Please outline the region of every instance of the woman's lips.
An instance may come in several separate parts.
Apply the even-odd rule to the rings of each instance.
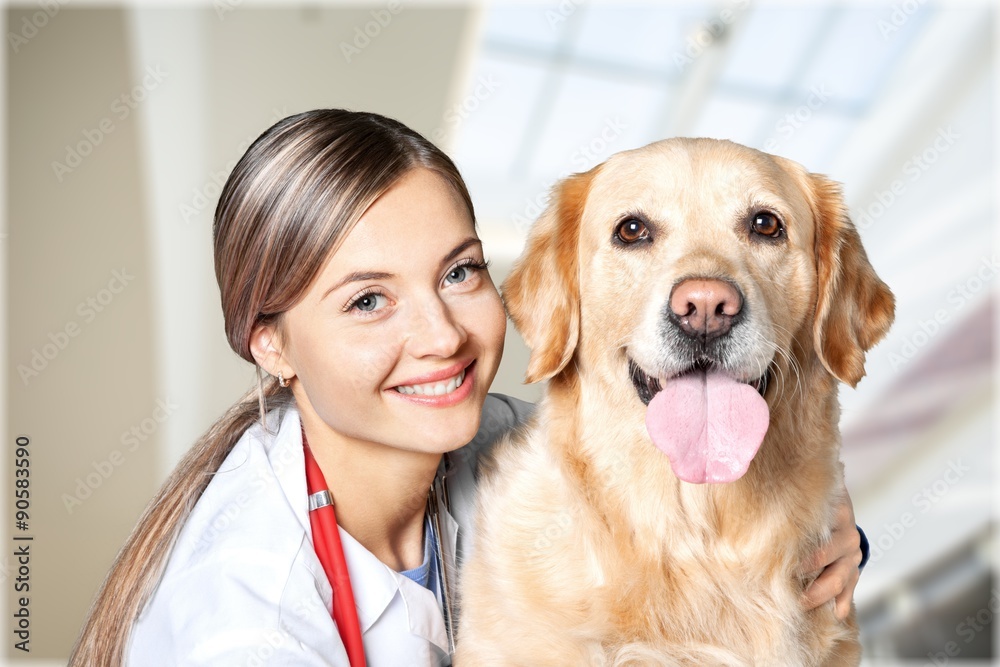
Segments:
[[[458,374],[438,382],[431,382],[420,384],[404,385],[400,385],[395,388],[398,392],[409,395],[444,395],[452,392],[461,385],[466,373],[464,367]]]
[[[456,362],[449,366],[435,371],[410,378],[398,384],[397,386],[409,386],[421,384],[434,383],[445,380],[457,375],[474,361],[473,359],[465,359]]]
[[[456,364],[455,367],[417,377],[408,383],[395,386],[388,390],[403,399],[425,405],[442,406],[453,405],[463,400],[471,393],[474,383],[474,374],[475,360],[466,365],[462,363]]]

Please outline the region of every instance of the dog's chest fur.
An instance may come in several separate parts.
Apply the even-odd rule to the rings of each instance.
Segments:
[[[485,482],[486,522],[480,532],[491,573],[524,594],[519,600],[497,601],[509,633],[510,619],[523,615],[533,622],[509,645],[538,661],[565,637],[565,648],[596,664],[757,665],[811,665],[847,634],[829,607],[803,613],[799,598],[806,582],[795,573],[799,562],[825,537],[841,480],[830,476],[830,457],[836,459],[835,402],[812,401],[807,407],[794,400],[778,406],[774,429],[744,479],[729,485],[691,485],[674,480],[664,456],[652,447],[633,419],[605,421],[586,418],[608,412],[588,410],[589,401],[607,401],[607,394],[580,395],[579,384],[554,385],[540,408],[537,427],[497,452],[497,463],[505,472],[502,489]],[[774,478],[768,467],[779,467],[787,477],[782,485],[765,485],[762,480]],[[807,431],[815,438],[817,424],[826,424],[822,443],[801,441]],[[783,451],[780,443],[799,443],[800,452]],[[566,414],[580,415],[578,423],[568,423]],[[795,411],[796,420],[780,412]],[[568,400],[578,409],[566,410]]]

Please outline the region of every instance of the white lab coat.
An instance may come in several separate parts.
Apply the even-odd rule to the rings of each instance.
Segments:
[[[311,542],[299,415],[294,406],[267,414],[270,430],[280,423],[277,433],[269,436],[258,422],[241,437],[206,489],[179,534],[162,577],[150,601],[134,624],[127,652],[127,665],[132,667],[171,666],[287,665],[348,667],[348,659],[331,615],[332,591]],[[387,567],[341,528],[340,532],[355,597],[369,667],[438,667],[447,663],[447,638],[442,611],[432,592]],[[534,406],[512,398],[491,393],[485,401],[480,429],[473,441],[450,455],[453,467],[447,478],[452,513],[444,515],[446,555],[453,569],[455,554],[468,556],[471,521],[475,463],[479,454],[507,430],[524,421]]]

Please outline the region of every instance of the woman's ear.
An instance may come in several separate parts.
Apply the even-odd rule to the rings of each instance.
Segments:
[[[294,377],[295,373],[282,356],[283,346],[278,326],[276,321],[256,324],[251,333],[249,343],[250,350],[258,366],[274,377],[281,377],[286,381]]]
[[[596,169],[566,178],[554,188],[551,203],[530,230],[525,249],[502,286],[503,300],[509,315],[532,351],[524,381],[531,383],[549,379],[565,367],[575,351],[579,334],[579,226],[591,181],[596,173]]]
[[[817,270],[817,296],[814,324],[814,345],[820,360],[830,373],[847,384],[855,386],[864,375],[865,353],[885,336],[893,320],[895,300],[889,288],[879,279],[869,261],[857,231],[850,219],[838,184],[822,176],[810,173],[815,207],[815,247]]]

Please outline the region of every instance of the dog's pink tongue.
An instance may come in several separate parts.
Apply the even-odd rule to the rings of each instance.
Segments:
[[[677,478],[690,483],[718,483],[736,481],[744,474],[763,440],[769,424],[768,404],[753,387],[739,382],[720,372],[697,372],[667,381],[663,389],[654,396],[647,408],[646,427],[654,445],[666,454]]]

